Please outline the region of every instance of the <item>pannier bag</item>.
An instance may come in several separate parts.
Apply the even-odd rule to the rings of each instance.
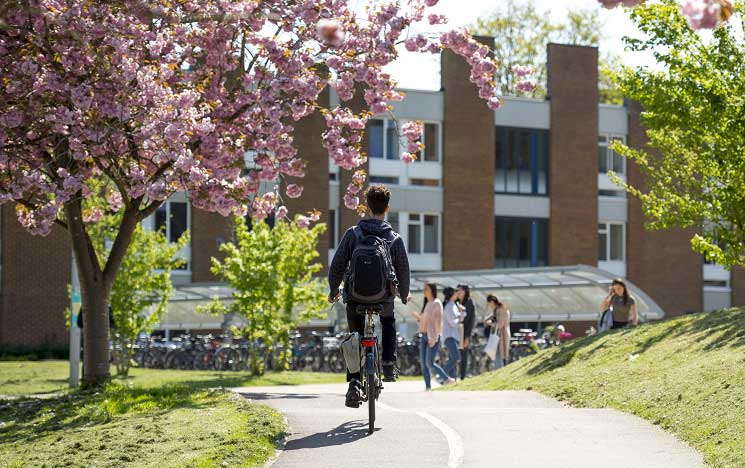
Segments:
[[[358,373],[362,369],[364,356],[362,356],[360,341],[360,335],[356,332],[354,332],[349,334],[341,341],[340,350],[349,373]]]

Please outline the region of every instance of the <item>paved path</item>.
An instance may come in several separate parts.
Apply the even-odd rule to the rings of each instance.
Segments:
[[[703,466],[700,455],[667,433],[639,418],[613,410],[567,408],[554,400],[529,392],[422,392],[422,382],[406,381],[387,385],[379,401],[375,434],[367,435],[366,405],[357,410],[344,407],[345,384],[234,388],[233,390],[252,400],[274,406],[288,417],[291,433],[273,468],[348,468],[352,467],[399,468],[462,468],[549,466],[553,468],[699,468]]]

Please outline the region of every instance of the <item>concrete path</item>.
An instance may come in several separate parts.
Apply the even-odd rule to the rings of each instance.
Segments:
[[[556,401],[531,392],[423,392],[423,382],[405,381],[386,385],[378,406],[375,434],[367,435],[367,408],[349,409],[344,406],[345,384],[237,388],[233,390],[252,400],[273,406],[288,417],[291,433],[273,468],[333,468],[367,467],[384,468],[462,468],[549,466],[553,468],[703,468],[701,456],[671,435],[639,418],[613,410],[567,408]]]

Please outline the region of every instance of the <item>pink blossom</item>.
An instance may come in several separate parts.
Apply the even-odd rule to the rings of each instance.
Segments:
[[[309,217],[303,215],[299,215],[298,217],[297,215],[297,224],[299,228],[304,229],[309,227],[311,223],[311,221]]]
[[[355,196],[353,196],[349,194],[345,194],[344,198],[344,202],[345,206],[349,209],[356,209],[359,205],[359,198]]]
[[[278,207],[275,213],[276,218],[278,219],[282,219],[286,218],[288,213],[288,208],[287,210],[286,206],[282,205],[283,206]]]
[[[121,193],[117,190],[112,190],[107,193],[106,198],[110,208],[113,212],[118,212],[122,206],[122,202],[123,202]]]
[[[353,183],[350,183],[347,187],[347,192],[351,194],[356,195],[361,189],[362,188],[358,185]]]
[[[286,193],[288,197],[293,198],[298,198],[302,195],[303,189],[303,187],[299,185],[295,184],[289,184],[286,189]]]
[[[416,159],[416,155],[409,153],[403,153],[400,158],[405,164],[409,164],[413,163]]]
[[[715,28],[729,17],[732,12],[732,3],[728,0],[686,0],[682,7],[682,13],[686,18],[690,27],[695,30],[702,29],[711,29]]]
[[[531,92],[536,88],[536,84],[534,80],[521,80],[516,83],[514,87],[516,91],[521,92]]]
[[[102,210],[97,207],[93,208],[94,209],[84,211],[83,216],[83,222],[88,223],[95,223],[99,222],[102,218],[103,214]]]
[[[511,68],[512,72],[517,76],[521,78],[530,75],[534,73],[534,69],[532,67],[519,65],[516,65]]]

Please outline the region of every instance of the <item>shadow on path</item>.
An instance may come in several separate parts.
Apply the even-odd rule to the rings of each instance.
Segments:
[[[367,421],[359,420],[347,422],[331,430],[310,435],[301,438],[288,441],[284,449],[285,451],[307,449],[326,447],[351,443],[363,438],[367,435],[368,427]]]
[[[253,400],[276,400],[299,399],[303,400],[319,398],[319,395],[315,394],[284,393],[261,393],[241,392],[237,392],[240,396]]]

